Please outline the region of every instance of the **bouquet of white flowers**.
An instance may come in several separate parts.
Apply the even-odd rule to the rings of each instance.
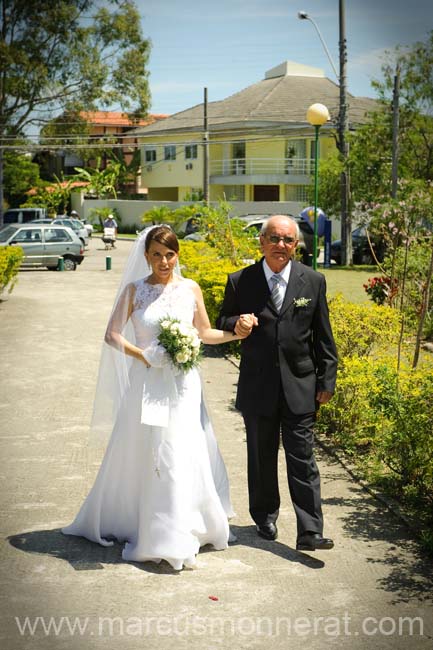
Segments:
[[[169,317],[165,317],[159,321],[161,331],[158,337],[158,340],[167,352],[173,365],[177,368],[185,372],[198,365],[201,354],[201,342],[198,336],[197,331],[193,326],[182,322],[178,319]]]

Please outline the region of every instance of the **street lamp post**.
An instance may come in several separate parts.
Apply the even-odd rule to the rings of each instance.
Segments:
[[[345,0],[339,0],[339,74],[337,71],[331,55],[321,34],[318,26],[312,17],[306,11],[298,11],[298,18],[301,20],[307,20],[311,22],[315,28],[337,79],[339,86],[339,106],[337,147],[342,157],[344,165],[344,169],[341,175],[341,229],[342,251],[342,260],[343,264],[352,264],[352,259],[351,216],[349,206],[350,182],[347,167],[347,160],[348,154],[346,136],[348,128],[347,99],[347,81],[346,74],[347,52],[347,45],[345,29]]]
[[[315,28],[324,49],[332,68],[337,79],[339,82],[339,75],[331,55],[324,39],[315,20],[305,11],[298,11],[298,18],[301,20],[307,20],[311,22]]]
[[[313,269],[317,271],[317,255],[318,247],[317,224],[318,198],[318,155],[319,129],[330,117],[328,109],[324,104],[316,103],[310,106],[307,111],[307,120],[315,129],[315,163],[314,186],[314,210],[313,243]]]

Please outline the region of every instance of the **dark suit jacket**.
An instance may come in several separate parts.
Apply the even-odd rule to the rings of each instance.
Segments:
[[[229,275],[223,303],[217,324],[220,329],[232,331],[240,314],[253,313],[258,317],[259,323],[250,336],[241,342],[242,349],[236,406],[241,412],[264,415],[271,415],[277,408],[281,383],[289,409],[296,414],[310,413],[315,411],[317,405],[315,399],[316,392],[321,390],[333,392],[335,387],[337,363],[337,354],[330,324],[326,293],[326,283],[323,275],[298,262],[293,261],[288,285],[281,312],[277,313],[271,300],[269,288],[261,261]],[[309,298],[309,305],[301,307],[294,304],[294,299]]]

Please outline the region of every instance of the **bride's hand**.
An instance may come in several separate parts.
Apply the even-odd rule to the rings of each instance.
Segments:
[[[251,334],[253,327],[258,325],[258,321],[257,317],[253,314],[242,314],[239,318],[236,324],[235,329],[235,333],[242,338],[245,338]]]
[[[144,355],[144,352],[141,352],[141,356],[140,354],[142,360],[148,369],[149,368],[151,367],[151,365]]]

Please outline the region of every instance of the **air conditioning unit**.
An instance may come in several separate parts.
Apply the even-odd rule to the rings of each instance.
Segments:
[[[152,165],[148,165],[146,168],[147,173],[148,172],[151,172],[153,168]]]
[[[191,163],[187,163],[185,167],[188,171],[189,170],[193,169],[193,164]]]

